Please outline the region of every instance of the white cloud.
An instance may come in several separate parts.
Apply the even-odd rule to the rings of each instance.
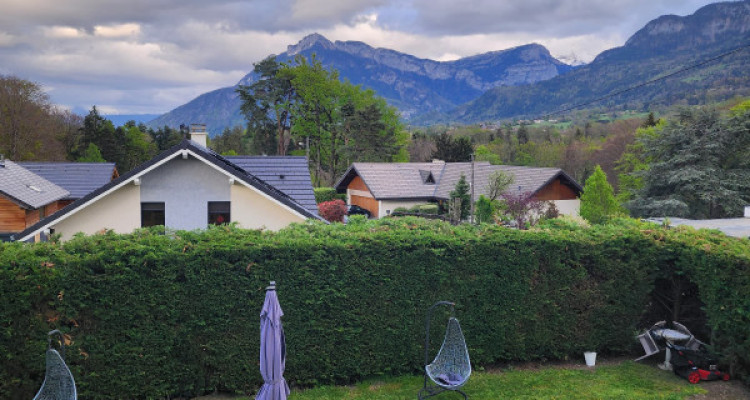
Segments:
[[[140,25],[135,23],[127,23],[123,24],[119,24],[104,26],[106,25],[98,25],[94,27],[94,35],[107,38],[119,38],[135,36],[139,35],[141,31]]]
[[[86,36],[85,32],[79,29],[73,27],[67,26],[53,26],[49,27],[45,27],[43,30],[46,37],[52,39],[66,39],[81,38]]]

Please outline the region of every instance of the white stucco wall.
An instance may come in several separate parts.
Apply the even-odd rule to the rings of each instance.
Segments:
[[[379,203],[379,213],[378,218],[382,218],[388,215],[390,210],[391,214],[396,208],[410,208],[416,205],[427,204],[427,201],[423,201],[393,200],[381,200]]]
[[[118,233],[129,233],[140,226],[141,221],[140,206],[140,187],[130,183],[120,188],[52,226],[55,233],[61,234],[61,240],[70,240],[74,234],[80,232],[91,235],[106,229],[110,229]]]
[[[294,222],[304,222],[305,218],[289,210],[274,200],[268,199],[254,190],[236,182],[231,188],[230,192],[231,200],[231,220],[238,223],[242,227],[248,229],[258,229],[263,228],[271,230],[278,230],[283,228]]]
[[[184,230],[205,229],[208,225],[208,202],[230,201],[230,191],[229,176],[190,156],[187,160],[177,157],[149,172],[141,178],[141,202],[165,202],[165,224],[169,229]]]
[[[553,202],[561,215],[579,216],[580,202],[579,198],[574,200],[554,200]]]

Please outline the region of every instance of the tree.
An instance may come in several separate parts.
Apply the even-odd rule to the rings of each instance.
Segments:
[[[434,142],[424,133],[419,131],[412,134],[411,140],[408,146],[409,161],[414,162],[429,162],[436,149]]]
[[[327,69],[313,56],[309,62],[303,56],[297,56],[292,63],[277,63],[274,58],[266,60],[256,65],[255,72],[261,76],[260,80],[252,85],[241,87],[238,91],[242,100],[242,110],[248,120],[248,133],[251,137],[251,149],[265,153],[270,150],[270,144],[276,139],[278,154],[285,154],[287,150],[299,153],[293,148],[296,143],[302,143],[313,168],[312,177],[316,185],[325,184],[332,185],[350,163],[356,161],[404,161],[408,159],[404,147],[409,137],[402,129],[396,110],[369,90],[365,90],[346,81],[340,82],[337,70]]]
[[[433,159],[437,159],[449,162],[466,162],[471,160],[471,154],[473,153],[473,149],[470,137],[460,137],[455,140],[446,132],[436,137],[435,142],[436,149],[432,156]]]
[[[510,218],[517,229],[525,229],[536,224],[545,211],[545,202],[538,200],[529,192],[521,193],[506,193],[502,194],[502,198],[503,206],[501,210],[503,215]]]
[[[497,165],[502,164],[502,160],[501,160],[500,156],[494,153],[485,145],[479,145],[475,150],[475,161],[487,161],[493,165]]]
[[[489,177],[487,190],[490,201],[494,201],[498,199],[507,189],[514,181],[514,176],[506,173],[502,171],[495,171]]]
[[[677,117],[668,121],[657,135],[638,138],[643,145],[643,156],[650,161],[646,173],[639,174],[643,179],[643,188],[627,206],[635,216],[649,217],[658,216],[669,216],[699,219],[710,218],[722,218],[741,215],[744,206],[750,203],[750,162],[748,158],[750,145],[750,112],[739,107],[732,110],[725,116],[712,109],[682,110]]]
[[[488,223],[494,222],[494,215],[496,210],[494,202],[488,198],[483,195],[480,195],[476,203],[476,214],[477,224]]]
[[[646,128],[638,128],[635,133],[634,142],[626,146],[626,149],[617,161],[614,168],[618,175],[618,186],[616,198],[619,203],[623,205],[634,199],[643,188],[644,184],[643,180],[644,174],[653,160],[645,156],[644,138],[659,136],[665,123],[660,122],[654,126],[650,126]]]
[[[297,95],[292,84],[293,75],[281,70],[282,66],[273,55],[254,65],[254,73],[258,75],[259,79],[251,85],[240,85],[236,90],[242,102],[241,109],[248,122],[248,131],[254,134],[254,147],[266,154],[286,155],[287,147],[292,121],[290,109],[296,100]],[[272,144],[275,144],[275,150],[271,149]]]
[[[469,217],[471,203],[470,194],[470,188],[468,183],[464,174],[462,174],[453,191],[450,192],[450,200],[454,202],[457,198],[460,203],[460,219],[463,220]]]
[[[519,146],[525,144],[529,142],[529,138],[528,129],[526,125],[522,123],[519,128],[517,134]]]
[[[82,162],[103,162],[107,161],[103,158],[99,149],[94,143],[89,143],[88,147],[84,152],[82,156],[75,161]]]
[[[221,134],[211,139],[211,146],[213,150],[222,155],[242,155],[250,153],[247,142],[244,129],[240,126],[236,126],[232,128],[225,128]]]
[[[115,136],[121,139],[117,140],[123,142],[123,149],[117,154],[121,154],[121,158],[113,160],[117,163],[118,169],[121,173],[125,173],[155,156],[158,150],[157,145],[151,141],[151,137],[132,122],[123,126],[118,127],[115,131]]]
[[[115,128],[111,121],[101,116],[94,105],[88,115],[84,118],[83,125],[76,133],[71,142],[69,153],[69,158],[77,160],[85,159],[90,160],[99,158],[103,161],[115,163],[119,172],[123,174],[153,157],[159,150],[159,146],[155,143],[153,131],[148,131],[144,124],[136,125],[135,121],[129,121],[122,126]],[[99,154],[98,158],[94,149],[98,149]]]
[[[647,118],[641,125],[642,128],[647,128],[656,126],[659,122],[660,120],[655,118],[654,113],[650,111],[647,117]]]
[[[28,160],[60,160],[66,157],[65,149],[71,125],[80,122],[75,118],[71,117],[71,113],[55,109],[42,87],[38,84],[12,76],[6,76],[0,75],[0,154],[17,161]]]
[[[580,216],[593,224],[601,224],[606,222],[611,218],[621,213],[622,211],[614,197],[614,192],[612,187],[607,181],[606,175],[598,164],[592,175],[586,180],[580,200]]]
[[[185,138],[184,133],[180,130],[171,128],[165,125],[164,127],[161,127],[156,130],[150,129],[147,131],[153,141],[156,145],[159,152],[170,148],[179,143]]]
[[[70,154],[71,158],[76,159],[80,158],[93,142],[99,150],[103,158],[107,161],[116,163],[119,171],[123,174],[127,170],[124,166],[126,138],[123,131],[117,132],[111,121],[107,120],[99,114],[96,106],[93,106],[88,115],[84,117],[83,125],[77,133]]]

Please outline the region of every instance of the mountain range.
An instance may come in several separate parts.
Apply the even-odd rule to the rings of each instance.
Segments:
[[[564,74],[542,82],[518,87],[500,87],[489,90],[478,98],[442,116],[442,121],[469,122],[504,119],[513,117],[537,119],[549,114],[583,105],[588,108],[599,108],[610,111],[619,109],[646,110],[658,106],[706,104],[736,96],[746,96],[750,94],[750,1],[717,3],[708,5],[685,17],[670,15],[662,16],[650,22],[628,39],[623,46],[602,52],[590,63]]]
[[[280,61],[289,61],[299,54],[309,59],[313,53],[324,66],[335,68],[342,78],[371,89],[399,109],[404,118],[431,112],[447,112],[464,103],[477,98],[486,91],[497,86],[528,84],[552,78],[574,68],[555,59],[543,45],[531,44],[444,62],[422,59],[392,50],[372,47],[362,42],[352,41],[340,41],[332,42],[318,34],[311,34],[276,57]],[[258,78],[252,71],[244,77],[234,86],[220,89],[200,95],[195,99],[149,122],[150,126],[177,126],[188,121],[200,121],[206,124],[211,134],[220,133],[225,127],[244,124],[245,120],[240,111],[240,101],[234,90],[240,85],[249,85]]]
[[[314,53],[323,64],[338,70],[342,78],[371,89],[401,111],[403,117],[413,123],[428,124],[438,122],[470,122],[540,116],[584,104],[588,107],[646,109],[653,105],[702,104],[734,96],[750,94],[750,75],[746,72],[750,61],[750,0],[710,4],[687,16],[664,15],[650,22],[628,39],[624,45],[601,53],[589,64],[574,67],[552,57],[547,49],[536,43],[444,62],[422,59],[392,50],[372,47],[362,42],[348,41],[331,42],[319,34],[309,35],[276,58],[287,62],[299,54],[309,58]],[[236,86],[250,84],[258,78],[250,72],[234,86],[209,92],[149,122],[151,126],[178,126],[183,123],[198,122],[206,123],[211,134],[218,134],[226,127],[245,124],[244,118],[239,111],[240,102],[235,92]],[[697,66],[702,60],[714,60]]]

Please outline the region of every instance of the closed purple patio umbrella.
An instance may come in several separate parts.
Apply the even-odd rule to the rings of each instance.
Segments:
[[[265,302],[260,314],[260,370],[264,383],[256,396],[256,400],[286,400],[290,392],[289,388],[283,376],[285,367],[286,351],[285,338],[281,321],[283,312],[279,304],[276,292],[275,282],[271,281],[266,290]]]

